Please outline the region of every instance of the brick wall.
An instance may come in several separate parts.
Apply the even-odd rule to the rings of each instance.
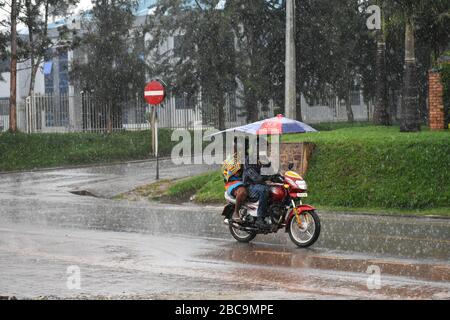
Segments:
[[[294,167],[292,170],[304,176],[308,168],[308,163],[312,156],[315,146],[313,143],[303,142],[305,143],[281,143],[280,148],[280,172],[283,173],[288,171],[288,167],[289,163],[294,163]]]
[[[443,99],[443,87],[440,76],[439,72],[435,71],[429,71],[429,118],[429,125],[431,130],[440,130],[445,129],[445,119]]]

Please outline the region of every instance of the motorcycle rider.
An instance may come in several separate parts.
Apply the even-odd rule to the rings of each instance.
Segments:
[[[269,195],[269,187],[265,183],[266,180],[270,180],[270,176],[261,175],[261,168],[265,167],[269,167],[272,165],[270,163],[266,165],[262,165],[258,158],[256,161],[256,163],[252,164],[250,159],[249,148],[247,143],[246,145],[246,154],[244,167],[243,172],[243,184],[247,187],[249,199],[253,201],[259,201],[257,216],[256,227],[263,229],[268,228],[268,226],[265,222],[265,217],[267,210]]]
[[[228,195],[235,198],[236,202],[232,219],[233,222],[242,223],[239,212],[242,205],[246,200],[248,196],[247,188],[244,185],[242,178],[243,168],[240,162],[240,157],[236,151],[234,154],[226,159],[223,165],[223,171],[226,193],[227,191]]]

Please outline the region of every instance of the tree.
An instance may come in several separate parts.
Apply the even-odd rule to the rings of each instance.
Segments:
[[[4,11],[9,12],[3,7],[9,7],[10,18],[9,21],[2,21],[1,25],[10,29],[9,33],[10,37],[9,43],[10,47],[9,57],[11,62],[10,73],[10,132],[17,132],[16,106],[17,102],[17,62],[30,60],[31,67],[31,71],[29,93],[33,93],[36,75],[39,66],[43,61],[44,56],[54,44],[48,37],[48,16],[65,13],[70,5],[76,4],[79,0],[66,0],[62,1],[58,0],[10,0],[0,2],[0,6]],[[20,21],[27,26],[28,32],[28,42],[21,41],[17,33],[17,25]],[[0,48],[2,42],[0,37]]]
[[[217,7],[217,1],[207,0],[160,0],[156,8],[155,15],[147,21],[147,29],[151,37],[148,48],[154,61],[158,62],[153,71],[153,76],[160,76],[172,84],[172,92],[177,95],[184,94],[191,96],[201,94],[204,111],[212,107],[216,124],[221,130],[225,128],[225,113],[226,93],[232,93],[236,91],[237,83],[235,36],[233,32],[233,23],[228,5],[223,9]],[[171,49],[166,49],[168,39],[172,39],[177,44]]]
[[[415,51],[414,24],[412,17],[407,17],[405,28],[405,58],[404,62],[405,70],[403,78],[403,87],[400,130],[403,132],[411,132],[420,131],[419,109],[418,100],[418,90],[417,69]]]
[[[7,31],[7,30],[2,29],[7,26],[7,25],[6,21],[0,21],[0,64],[2,65],[7,62],[7,60],[9,56],[7,52],[7,47],[9,40],[9,35]],[[5,81],[2,77],[2,72],[0,69],[0,81]],[[2,3],[0,1],[0,8],[2,7]]]
[[[17,92],[17,20],[19,12],[19,8],[20,4],[18,0],[11,0],[10,25],[11,25],[10,34],[11,57],[10,78],[10,111],[9,118],[10,132],[16,133],[17,129],[17,110],[16,106]]]
[[[413,132],[420,131],[419,107],[418,98],[419,100],[418,87],[417,68],[415,40],[415,31],[414,14],[419,7],[415,1],[409,0],[394,0],[393,3],[401,20],[404,24],[405,28],[404,39],[404,69],[403,76],[402,99],[401,106],[400,129],[401,132]]]
[[[370,56],[365,53],[373,51],[374,43],[366,26],[366,16],[356,0],[340,0],[337,4],[324,0],[315,0],[313,1],[301,1],[297,7],[297,35],[298,71],[297,82],[300,86],[300,90],[311,103],[321,97],[331,97],[336,96],[341,100],[345,101],[348,121],[352,122],[354,118],[351,103],[351,93],[356,87],[356,81],[364,74],[363,69],[367,68]]]
[[[123,105],[129,101],[135,101],[137,96],[142,94],[145,83],[147,67],[143,57],[142,45],[144,40],[142,30],[134,25],[133,9],[136,3],[124,0],[94,0],[93,8],[85,22],[87,26],[86,33],[78,40],[78,44],[85,53],[87,57],[86,61],[77,61],[73,64],[71,75],[81,86],[86,91],[91,92],[97,106],[104,105],[106,109],[106,122],[107,132],[111,134],[113,127],[113,122],[121,123]]]
[[[387,126],[391,124],[388,109],[388,85],[387,80],[386,57],[386,29],[384,21],[385,12],[381,11],[382,19],[381,30],[376,31],[377,46],[376,61],[376,74],[375,78],[376,84],[376,92],[374,112],[373,116],[373,120],[374,124]],[[376,4],[382,7],[382,1],[377,1]]]
[[[402,98],[400,123],[402,132],[412,132],[420,130],[420,124],[426,119],[427,75],[429,69],[440,54],[448,47],[450,40],[450,2],[446,0],[429,1],[421,0],[389,0],[387,2],[392,11],[392,16],[396,24],[402,24],[401,28],[396,27],[397,31],[391,30],[391,34],[395,32],[403,32],[403,40],[401,46],[397,48],[392,56],[403,55],[402,60],[403,68],[398,79],[397,83],[402,83]]]
[[[274,93],[279,91],[284,92],[283,83],[279,78],[283,74],[284,64],[284,22],[285,18],[282,7],[278,5],[278,1],[258,0],[236,0],[230,2],[229,9],[233,18],[233,28],[238,44],[236,53],[237,75],[243,89],[244,112],[247,118],[247,122],[253,122],[259,120],[258,113],[258,104],[264,106],[268,105],[270,100],[274,98]]]
[[[44,61],[45,58],[49,58],[56,53],[68,50],[71,45],[68,35],[69,31],[67,26],[60,27],[58,30],[58,36],[55,40],[50,38],[48,27],[50,16],[66,15],[70,7],[77,4],[80,0],[23,0],[23,14],[18,18],[27,26],[28,38],[28,42],[24,42],[21,49],[24,60],[29,60],[31,71],[30,76],[29,95],[32,95],[34,91],[36,75],[39,67]]]

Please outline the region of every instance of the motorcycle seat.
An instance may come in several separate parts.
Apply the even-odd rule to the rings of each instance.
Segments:
[[[234,196],[230,196],[226,191],[224,196],[227,201],[232,203],[235,204],[236,202],[236,198]],[[249,199],[250,200],[246,201],[247,204],[256,205],[260,202],[258,200],[256,201],[252,201]]]

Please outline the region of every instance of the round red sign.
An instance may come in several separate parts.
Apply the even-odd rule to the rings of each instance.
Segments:
[[[159,81],[153,80],[155,81],[152,81],[146,85],[144,93],[144,97],[147,103],[151,105],[158,105],[162,103],[164,101],[166,93],[165,92],[165,88],[163,84],[162,85]]]

